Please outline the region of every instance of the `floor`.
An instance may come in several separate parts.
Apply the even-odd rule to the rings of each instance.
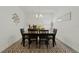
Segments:
[[[30,48],[28,50],[28,45],[26,40],[26,46],[24,47],[22,46],[21,41],[20,39],[19,41],[15,43],[11,46],[2,52],[5,53],[75,53],[75,51],[62,43],[61,41],[57,40],[56,39],[56,43],[55,47],[52,47],[52,41],[50,39],[49,44],[48,50],[45,44],[43,42],[41,48],[39,49],[40,48],[36,48],[35,42],[32,43]]]

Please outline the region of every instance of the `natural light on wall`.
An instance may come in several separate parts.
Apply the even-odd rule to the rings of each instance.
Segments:
[[[69,13],[66,13],[60,17],[59,17],[55,20],[59,22],[65,21],[67,21],[71,20],[71,12],[67,12]]]
[[[37,19],[43,18],[43,15],[38,13],[34,14],[33,13],[33,17]]]

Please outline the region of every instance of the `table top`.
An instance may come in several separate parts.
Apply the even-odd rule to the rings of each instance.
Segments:
[[[24,35],[54,35],[54,33],[24,33]]]
[[[28,29],[28,31],[50,31],[47,29]]]

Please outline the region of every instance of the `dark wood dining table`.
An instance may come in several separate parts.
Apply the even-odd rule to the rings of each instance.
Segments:
[[[27,37],[26,39],[30,39],[28,37],[30,35],[39,37],[42,36],[49,36],[49,40],[50,39],[52,39],[53,44],[53,48],[55,44],[55,37],[54,33],[25,33],[23,34],[24,38],[26,35]],[[23,40],[23,45],[25,48],[25,38]],[[53,37],[50,38],[51,35]]]

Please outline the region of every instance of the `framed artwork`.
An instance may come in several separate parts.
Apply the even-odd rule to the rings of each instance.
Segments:
[[[13,14],[12,15],[12,19],[15,24],[17,24],[21,21],[20,20],[19,16],[15,13]]]

